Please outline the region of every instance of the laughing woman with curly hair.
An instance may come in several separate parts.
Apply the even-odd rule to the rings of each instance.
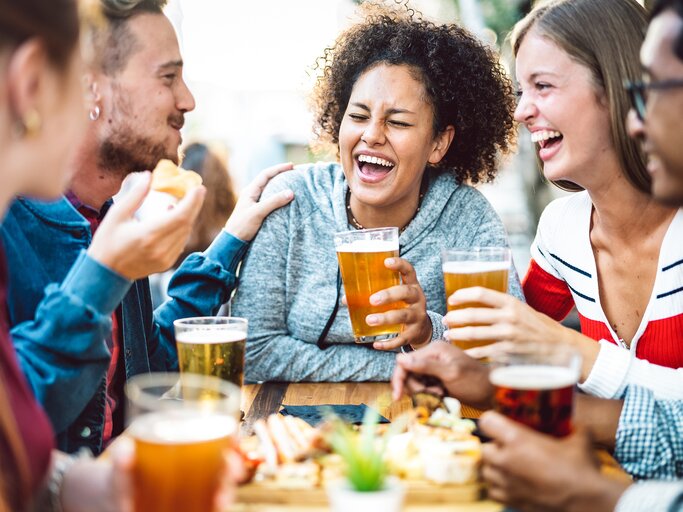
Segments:
[[[313,94],[318,138],[336,145],[340,162],[310,165],[273,181],[266,195],[291,187],[297,200],[267,218],[243,266],[240,289],[234,301],[233,313],[251,319],[246,359],[247,380],[320,381],[387,381],[392,374],[396,347],[419,348],[441,337],[445,300],[439,252],[440,247],[506,246],[505,229],[487,201],[468,184],[491,181],[496,175],[498,155],[513,146],[513,97],[511,85],[495,53],[458,25],[438,25],[424,20],[404,6],[390,8],[366,3],[361,9],[362,20],[341,34],[318,63],[322,71]],[[402,334],[388,342],[376,342],[372,349],[354,344],[347,308],[341,303],[337,261],[333,239],[335,231],[398,226],[401,257],[386,266],[402,273],[402,285],[380,292],[377,303],[405,302],[406,308],[366,317],[374,325],[403,323]],[[521,296],[518,278],[513,271],[510,285],[511,293]]]

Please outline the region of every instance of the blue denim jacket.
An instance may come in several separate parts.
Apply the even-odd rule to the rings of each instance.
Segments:
[[[105,407],[105,377],[111,355],[104,340],[111,331],[111,315],[119,304],[123,344],[119,363],[125,368],[126,378],[151,371],[166,371],[178,368],[173,331],[173,319],[216,314],[221,305],[228,301],[236,283],[236,269],[246,250],[248,244],[223,231],[205,252],[190,255],[175,273],[169,285],[169,301],[153,311],[148,280],[144,279],[132,283],[89,257],[85,251],[92,239],[89,224],[64,197],[55,202],[48,203],[21,198],[13,203],[0,229],[7,256],[9,278],[7,302],[12,336],[21,366],[34,393],[47,412],[57,434],[57,444],[62,451],[73,452],[85,446],[97,453],[101,452]]]

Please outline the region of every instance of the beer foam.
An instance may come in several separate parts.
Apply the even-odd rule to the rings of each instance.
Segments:
[[[492,384],[496,386],[521,390],[541,390],[558,389],[574,385],[578,380],[578,374],[576,370],[568,368],[548,365],[519,365],[496,368],[492,370],[489,377]]]
[[[443,273],[454,274],[471,274],[498,271],[509,270],[510,266],[510,262],[472,261],[450,261],[443,263],[442,268]]]
[[[236,433],[236,422],[234,417],[226,414],[195,414],[186,410],[174,410],[148,414],[140,417],[134,421],[129,430],[131,436],[142,441],[161,444],[183,444],[204,442],[230,436]]]
[[[211,328],[207,328],[199,328],[195,330],[186,331],[176,336],[176,341],[188,344],[209,344],[230,343],[246,340],[246,332],[237,330],[230,330]]]
[[[336,251],[339,252],[363,253],[398,251],[399,249],[398,241],[374,240],[357,240],[355,241],[337,246]]]

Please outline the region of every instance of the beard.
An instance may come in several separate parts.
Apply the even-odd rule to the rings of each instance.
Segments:
[[[100,168],[122,178],[131,173],[154,169],[160,159],[169,159],[177,165],[179,161],[179,150],[169,151],[163,143],[155,141],[150,138],[136,134],[134,126],[129,120],[135,119],[130,103],[116,86],[114,90],[113,112],[109,122],[111,130],[100,143],[98,154],[98,164]],[[184,122],[184,116],[181,112],[169,116],[167,122],[182,126]]]
[[[101,142],[98,154],[98,163],[101,168],[109,171],[114,174],[124,177],[131,173],[154,169],[159,160],[166,158],[178,164],[179,158],[178,151],[170,155],[163,143],[156,143],[148,138],[137,136],[125,129],[112,133]]]

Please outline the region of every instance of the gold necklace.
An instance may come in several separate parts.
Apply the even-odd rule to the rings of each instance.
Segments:
[[[347,189],[346,200],[347,219],[352,226],[356,229],[361,230],[365,229],[355,217],[351,209],[350,200],[350,189]],[[404,226],[399,229],[399,234],[402,234],[406,230],[408,226],[415,218],[419,212],[421,207],[422,200],[425,192],[421,190],[418,200],[418,205],[416,210],[410,220]]]

